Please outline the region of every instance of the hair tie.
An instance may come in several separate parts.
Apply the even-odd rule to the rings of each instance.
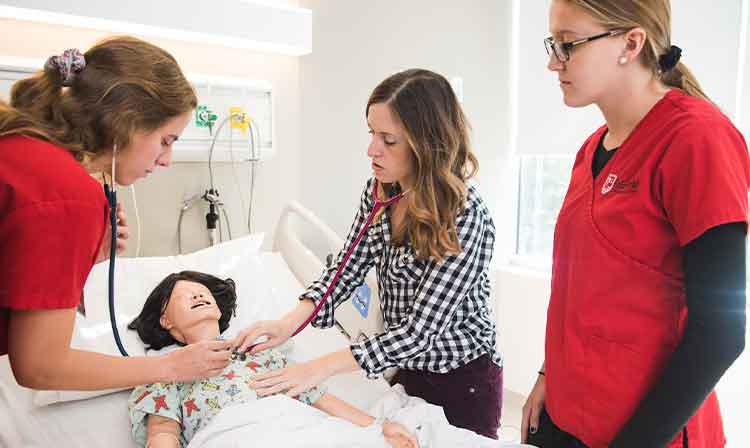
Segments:
[[[677,46],[671,45],[670,49],[665,53],[659,57],[659,65],[662,72],[666,72],[672,70],[678,63],[681,57],[682,50]]]
[[[68,49],[58,56],[53,56],[48,59],[44,66],[45,70],[56,70],[60,75],[62,85],[67,87],[71,86],[77,74],[81,72],[86,67],[86,62],[83,54],[77,49]]]

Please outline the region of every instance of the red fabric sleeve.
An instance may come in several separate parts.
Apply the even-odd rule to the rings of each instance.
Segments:
[[[0,308],[21,310],[36,309],[55,309],[75,307],[79,303],[85,282],[94,262],[104,233],[106,220],[105,211],[93,204],[69,200],[41,202],[15,210],[3,218],[0,224],[0,241],[4,241],[0,256]]]
[[[680,245],[684,246],[712,227],[732,222],[748,222],[748,191],[750,187],[750,163],[747,146],[739,131],[726,120],[712,120],[692,124],[679,131],[664,156],[659,168],[659,184],[662,203],[670,221],[676,230]]]

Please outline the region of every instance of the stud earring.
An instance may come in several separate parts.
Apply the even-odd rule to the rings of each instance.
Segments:
[[[625,65],[623,64],[627,63],[627,58],[625,56],[622,56],[618,59],[618,63],[621,65]]]

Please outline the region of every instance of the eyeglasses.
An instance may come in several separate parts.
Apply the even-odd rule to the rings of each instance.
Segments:
[[[544,43],[548,56],[554,54],[557,59],[561,62],[568,62],[570,59],[570,54],[574,47],[588,42],[607,37],[618,35],[628,31],[624,29],[615,29],[604,33],[568,42],[557,42],[551,37],[544,39]]]

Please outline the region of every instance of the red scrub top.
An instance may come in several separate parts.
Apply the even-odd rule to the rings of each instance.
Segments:
[[[731,222],[748,222],[748,191],[750,187],[750,165],[746,143],[731,122],[714,105],[673,89],[651,109],[594,180],[592,176],[592,158],[606,127],[602,127],[587,140],[577,155],[570,184],[555,227],[551,296],[548,312],[546,339],[546,407],[556,425],[593,448],[605,447],[626,423],[653,384],[681,340],[687,318],[682,247],[712,227]],[[725,444],[718,402],[713,392],[687,424],[687,434],[690,448],[717,448]],[[682,432],[670,446],[682,447]]]
[[[25,136],[13,135],[0,138],[0,248],[0,356],[8,352],[8,325],[11,310],[33,310],[74,308],[81,300],[84,283],[93,265],[106,228],[108,207],[102,188],[67,151],[55,145]]]

